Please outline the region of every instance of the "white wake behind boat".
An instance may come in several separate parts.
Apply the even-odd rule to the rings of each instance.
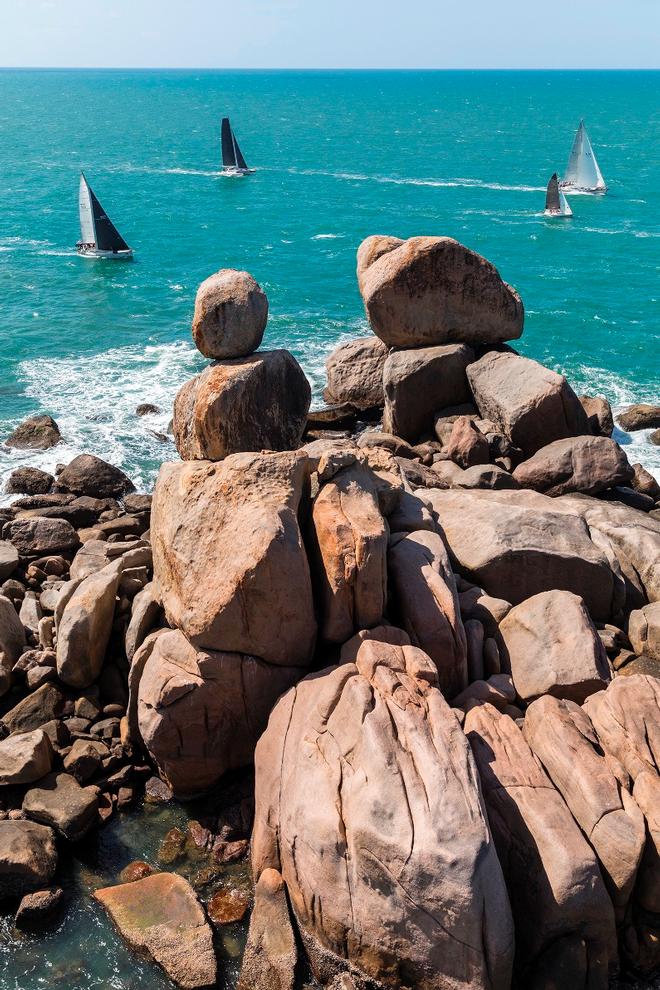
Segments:
[[[554,173],[549,181],[546,194],[545,215],[553,217],[571,217],[573,214],[565,196],[559,186],[557,173]]]
[[[249,168],[242,153],[230,124],[229,118],[222,118],[221,129],[221,138],[222,158],[223,166],[221,174],[225,176],[242,176],[253,173],[254,169]]]
[[[583,121],[580,122],[573,144],[564,178],[560,184],[561,188],[569,191],[592,193],[604,193],[608,190],[605,181],[599,167],[588,135]]]
[[[81,238],[77,245],[78,252],[82,257],[98,259],[123,260],[132,258],[133,252],[107,215],[81,171],[79,190],[79,207]]]

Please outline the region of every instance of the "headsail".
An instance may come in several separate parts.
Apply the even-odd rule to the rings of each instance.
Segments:
[[[571,151],[563,185],[579,189],[598,191],[606,189],[606,185],[594,154],[592,146],[583,121],[580,122]]]
[[[96,234],[94,226],[94,222],[91,199],[91,191],[85,177],[81,171],[79,189],[79,210],[81,239],[81,243],[86,244],[96,244]]]
[[[235,144],[228,117],[222,118],[221,129],[222,160],[224,169],[237,167]]]
[[[547,189],[545,208],[547,212],[560,212],[560,207],[559,190],[557,173],[554,173],[549,181]]]
[[[96,234],[96,246],[98,250],[114,252],[130,250],[128,245],[107,215],[91,188],[89,190]]]
[[[235,136],[232,130],[232,135],[235,155],[236,161],[238,168],[247,170],[248,168],[247,164],[244,158],[237,141]]]

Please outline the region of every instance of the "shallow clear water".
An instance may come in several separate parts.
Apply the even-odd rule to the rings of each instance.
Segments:
[[[370,233],[453,235],[491,259],[522,294],[528,312],[521,350],[567,373],[577,388],[606,394],[614,403],[659,399],[660,72],[501,73],[51,71],[0,71],[0,302],[2,308],[0,408],[0,437],[26,414],[48,410],[61,425],[67,443],[46,454],[0,453],[0,473],[27,461],[50,467],[86,449],[125,467],[142,486],[150,484],[161,460],[174,454],[173,446],[152,435],[166,430],[174,393],[204,362],[191,345],[189,327],[196,287],[204,277],[222,266],[248,268],[267,290],[272,310],[264,346],[288,346],[299,357],[319,394],[324,356],[337,341],[367,329],[354,275],[356,247]],[[552,170],[564,168],[579,117],[584,116],[610,191],[606,197],[572,196],[574,219],[555,222],[542,217],[545,185]],[[97,263],[76,257],[78,172],[81,167],[136,254],[134,263]],[[246,157],[258,171],[245,180],[218,177],[219,117],[230,114]],[[660,450],[635,435],[633,456],[660,471]],[[139,420],[133,411],[140,401],[156,402],[164,412]]]

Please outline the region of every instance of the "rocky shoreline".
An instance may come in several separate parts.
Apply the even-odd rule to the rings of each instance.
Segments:
[[[132,948],[153,959],[181,987],[215,986],[220,975],[213,932],[252,913],[239,984],[242,990],[299,990],[311,980],[332,990],[605,987],[618,977],[650,986],[660,962],[660,485],[612,439],[613,417],[606,399],[576,395],[565,378],[518,354],[510,344],[523,334],[523,302],[489,262],[451,239],[371,237],[358,249],[358,281],[373,335],[340,345],[327,360],[326,408],[310,411],[312,389],[291,353],[259,350],[269,315],[267,297],[249,273],[223,270],[200,285],[191,331],[209,366],[181,389],[174,403],[173,432],[181,461],[163,464],[153,495],[139,494],[123,471],[85,454],[50,474],[31,467],[14,470],[5,490],[19,498],[0,510],[0,897],[18,927],[36,931],[63,910],[57,870],[62,851],[140,802],[190,801],[202,809],[199,819],[166,837],[157,864],[136,862],[94,895]],[[6,442],[20,449],[56,447],[61,435],[52,418],[38,415],[20,426]],[[660,429],[660,406],[631,407],[619,419],[625,429]],[[191,884],[175,867],[188,848],[204,859],[203,882]],[[254,889],[230,883],[223,869],[240,861],[251,864]]]

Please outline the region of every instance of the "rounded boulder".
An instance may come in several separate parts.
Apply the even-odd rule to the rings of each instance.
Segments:
[[[246,356],[255,351],[261,344],[268,316],[268,301],[266,295],[255,280],[248,272],[229,269],[222,269],[202,282],[197,292],[192,327],[192,334],[196,346],[205,357],[215,359],[232,358]]]

